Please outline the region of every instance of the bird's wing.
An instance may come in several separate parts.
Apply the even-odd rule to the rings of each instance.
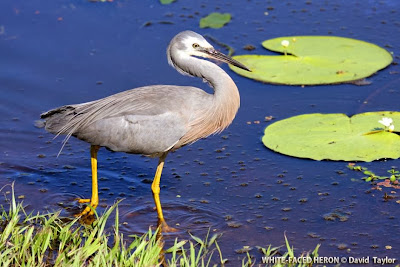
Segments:
[[[187,87],[163,85],[142,87],[126,91],[94,101],[75,105],[69,105],[54,109],[42,114],[41,118],[45,119],[45,124],[46,130],[57,135],[65,134],[64,145],[72,135],[77,136],[90,126],[107,122],[108,127],[113,127],[112,121],[116,122],[122,119],[127,120],[140,120],[142,124],[147,122],[170,119],[169,123],[182,124],[177,127],[184,133],[183,126],[190,118],[190,110],[193,102],[206,97],[207,93],[200,89],[192,87]],[[165,114],[169,114],[166,118]]]
[[[171,112],[163,112],[165,113],[154,115],[124,115],[106,118],[97,121],[93,123],[73,134],[78,138],[94,145],[106,147],[111,150],[137,154],[154,155],[170,150],[188,130],[186,120],[178,114]]]

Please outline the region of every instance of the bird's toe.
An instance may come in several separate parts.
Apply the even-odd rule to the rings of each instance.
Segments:
[[[76,198],[75,200],[79,202],[77,203],[88,203],[92,200],[90,199],[86,199]]]

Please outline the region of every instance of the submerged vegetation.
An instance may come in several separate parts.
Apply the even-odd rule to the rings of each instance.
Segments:
[[[386,187],[391,187],[395,189],[400,189],[400,172],[394,167],[393,167],[389,170],[387,170],[387,174],[385,175],[378,175],[374,172],[365,167],[351,163],[350,163],[346,166],[350,169],[355,171],[362,172],[365,176],[361,178],[366,182],[370,182],[378,185],[382,185]]]
[[[80,225],[79,218],[71,219],[60,216],[60,211],[43,214],[27,214],[22,204],[16,202],[13,186],[12,188],[9,208],[0,207],[0,258],[1,266],[135,266],[212,266],[223,266],[228,260],[223,258],[221,251],[217,242],[218,234],[202,239],[191,235],[192,240],[176,240],[170,248],[164,250],[164,242],[159,232],[150,230],[142,236],[131,235],[127,238],[134,241],[127,242],[124,234],[119,231],[119,225],[118,202],[109,208],[91,225]],[[279,248],[266,248],[258,247],[259,251],[263,254],[263,259],[270,257],[277,257],[281,259],[294,257],[294,251],[285,237],[287,253],[279,254]],[[242,266],[253,266],[257,263],[262,263],[261,259],[256,259],[246,251],[247,256],[242,259]],[[115,210],[115,223],[111,226],[106,226],[108,219]],[[318,256],[319,244],[311,254],[307,253],[311,257]],[[272,266],[307,266],[300,264],[283,265],[278,263]]]

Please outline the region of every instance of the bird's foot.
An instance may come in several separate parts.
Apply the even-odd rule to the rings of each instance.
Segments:
[[[80,217],[86,215],[93,215],[94,213],[94,211],[98,205],[98,200],[84,199],[77,198],[78,203],[89,203],[89,205],[85,207],[85,209],[81,212],[75,215],[75,217]]]
[[[162,233],[167,233],[178,232],[179,230],[175,228],[168,226],[168,224],[164,221],[166,220],[162,220],[160,221],[159,219],[158,226],[160,229]]]
[[[83,211],[79,213],[74,215],[76,217],[80,217],[86,215],[93,215],[94,213],[94,207],[93,210],[90,206],[86,206],[84,210]]]
[[[79,215],[79,222],[82,224],[90,225],[96,220],[96,216],[95,216],[92,214],[86,213],[88,214],[82,215],[84,216]]]

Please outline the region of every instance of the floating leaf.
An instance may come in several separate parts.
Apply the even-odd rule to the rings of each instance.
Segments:
[[[208,28],[206,27],[217,29],[223,27],[226,23],[230,22],[231,18],[231,14],[227,13],[220,13],[214,12],[205,17],[200,20],[200,28]]]
[[[349,82],[359,80],[372,75],[379,70],[384,68],[392,62],[392,55],[384,49],[376,45],[363,41],[347,38],[331,36],[292,36],[276,38],[264,41],[262,44],[266,49],[286,54],[277,56],[259,55],[245,55],[235,56],[234,58],[242,63],[253,71],[249,72],[230,66],[232,70],[243,76],[260,81],[278,84],[299,85],[311,85]]]
[[[327,159],[332,160],[355,161],[371,161],[386,158],[396,159],[400,157],[400,137],[398,132],[390,132],[382,129],[378,130],[376,129],[382,126],[377,122],[384,117],[389,117],[393,119],[393,124],[400,127],[400,112],[394,112],[387,111],[383,112],[370,112],[360,114],[350,117],[344,114],[310,114],[300,115],[276,122],[268,126],[262,139],[264,145],[270,149],[283,154],[303,158],[309,158],[317,160],[322,160]]]
[[[177,1],[175,0],[160,0],[160,3],[165,5],[170,4],[173,2]]]

